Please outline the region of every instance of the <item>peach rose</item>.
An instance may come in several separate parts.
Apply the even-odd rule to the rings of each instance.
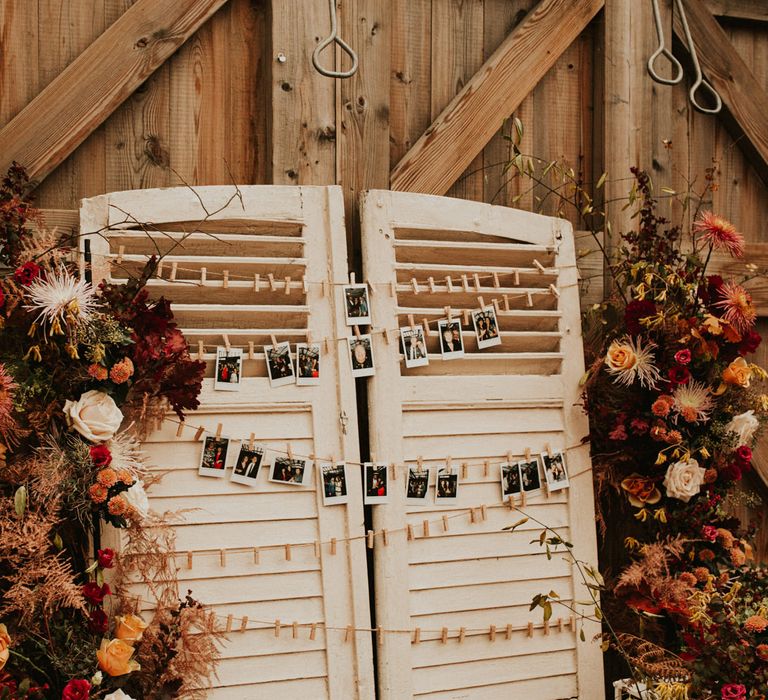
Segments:
[[[110,395],[96,390],[91,390],[81,395],[80,399],[76,402],[67,400],[64,406],[64,413],[69,425],[86,439],[92,442],[102,442],[111,439],[118,430],[123,419],[123,415]]]
[[[745,388],[749,387],[752,375],[752,371],[749,365],[743,357],[740,357],[735,360],[723,371],[722,378],[725,383],[731,384]]]
[[[633,368],[637,362],[637,358],[635,352],[629,344],[617,341],[613,341],[609,347],[605,361],[606,365],[612,370],[617,371],[628,370]]]
[[[9,648],[11,643],[11,639],[5,624],[0,624],[0,670],[4,668],[9,658],[10,654]]]
[[[139,642],[142,638],[143,632],[148,626],[141,617],[131,614],[123,616],[116,616],[116,625],[114,634],[117,639],[127,642]]]
[[[125,675],[140,668],[139,664],[131,658],[134,653],[134,648],[126,642],[119,639],[108,640],[103,638],[99,649],[96,653],[100,669],[111,676],[116,676]]]

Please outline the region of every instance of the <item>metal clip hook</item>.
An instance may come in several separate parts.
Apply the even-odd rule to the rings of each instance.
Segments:
[[[658,0],[652,0],[652,4],[654,19],[659,45],[647,61],[647,69],[653,80],[666,85],[676,85],[682,80],[684,71],[682,65],[678,60],[666,46],[665,41]],[[663,55],[675,69],[675,75],[672,79],[664,78],[655,71],[654,64],[657,58]]]
[[[316,70],[323,76],[334,78],[348,78],[354,75],[358,68],[358,57],[354,50],[342,39],[337,34],[337,22],[335,0],[329,0],[329,8],[331,23],[331,32],[329,36],[317,45],[312,54],[312,63]],[[328,46],[335,42],[338,44],[342,51],[346,53],[352,60],[352,65],[350,69],[346,71],[335,71],[326,69],[321,66],[319,62],[320,53]]]

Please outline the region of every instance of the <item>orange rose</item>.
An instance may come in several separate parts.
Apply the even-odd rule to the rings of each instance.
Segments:
[[[633,474],[621,482],[621,487],[628,495],[628,499],[631,504],[636,507],[641,507],[658,503],[661,499],[661,493],[653,480],[641,476],[637,474]]]
[[[0,670],[4,668],[9,658],[10,653],[9,648],[11,643],[11,639],[5,624],[0,624]]]
[[[605,361],[609,368],[615,371],[619,371],[632,369],[637,362],[636,354],[630,345],[626,343],[621,343],[617,341],[613,341],[608,350]]]
[[[752,371],[745,359],[740,357],[735,360],[723,371],[722,378],[725,383],[734,385],[746,388],[750,386],[750,382],[752,375]]]
[[[99,668],[110,676],[118,676],[125,675],[140,668],[139,664],[131,658],[134,653],[134,648],[126,642],[119,639],[108,640],[102,639],[100,649],[96,652]]]
[[[141,640],[144,631],[148,626],[141,617],[131,614],[123,616],[116,616],[116,620],[115,637],[120,640],[127,642],[137,642]]]

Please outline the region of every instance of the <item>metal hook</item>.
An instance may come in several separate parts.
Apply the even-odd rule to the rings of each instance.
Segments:
[[[681,64],[678,60],[666,46],[665,41],[658,0],[652,0],[653,14],[659,43],[658,47],[650,57],[647,63],[647,70],[654,81],[668,85],[674,85],[679,83],[683,77],[683,68]],[[663,55],[675,69],[675,77],[671,78],[665,78],[657,73],[654,68],[654,64],[657,58]]]
[[[317,45],[312,54],[312,63],[316,70],[322,75],[333,78],[348,78],[352,76],[356,73],[358,66],[358,58],[355,52],[344,40],[337,36],[337,22],[335,0],[329,0],[329,9],[331,21],[331,32],[329,36]],[[346,71],[334,71],[323,68],[319,62],[319,55],[325,48],[334,42],[352,59],[352,65],[350,69]]]

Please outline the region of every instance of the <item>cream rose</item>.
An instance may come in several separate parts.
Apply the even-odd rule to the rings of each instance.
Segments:
[[[734,417],[726,426],[726,430],[735,433],[739,439],[739,445],[749,445],[752,438],[759,425],[759,421],[754,414],[754,410],[750,410]]]
[[[632,369],[638,361],[635,352],[629,344],[614,340],[609,347],[605,360],[606,365],[613,371],[620,371]]]
[[[149,501],[142,481],[138,480],[132,486],[121,494],[125,500],[140,517],[146,518],[149,513]]]
[[[77,431],[86,439],[92,442],[102,442],[111,439],[118,430],[123,419],[123,414],[109,395],[101,391],[91,390],[81,395],[78,402],[67,400],[64,406],[64,412],[70,427]]]
[[[704,480],[704,476],[706,472],[705,468],[700,467],[695,459],[691,459],[684,461],[680,461],[673,464],[668,468],[663,484],[666,489],[666,493],[668,497],[675,498],[687,503],[692,497],[699,493]]]
[[[127,695],[122,689],[119,689],[104,697],[104,700],[135,700],[131,696]]]

